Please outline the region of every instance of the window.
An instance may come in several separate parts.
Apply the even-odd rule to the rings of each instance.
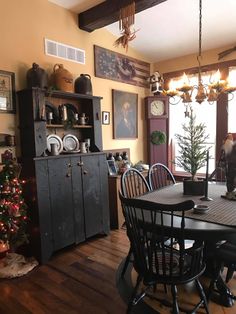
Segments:
[[[227,111],[228,109],[228,132],[235,133],[236,133],[236,125],[235,121],[236,113],[236,92],[235,92],[231,95],[230,93],[228,97],[229,99],[228,106]],[[235,80],[236,80],[236,68],[234,67],[233,67],[229,69],[229,75],[230,79]]]
[[[210,104],[207,101],[200,104],[194,102],[186,104],[181,101],[181,102],[176,105],[169,105],[169,139],[171,146],[172,151],[171,156],[178,156],[179,148],[175,138],[175,134],[183,134],[183,130],[182,125],[188,122],[187,119],[188,119],[187,115],[189,110],[189,106],[191,106],[196,117],[196,123],[204,123],[206,126],[206,133],[210,135],[208,141],[206,144],[210,149],[209,174],[213,172],[215,168],[216,134],[216,103]],[[189,77],[190,85],[198,85],[198,78],[197,74]],[[183,169],[174,165],[171,170],[176,174],[185,172]],[[208,73],[202,76],[203,83],[209,82],[211,73]],[[198,174],[206,172],[205,166],[198,171]],[[193,91],[192,99],[195,99],[196,90]],[[178,79],[175,79],[176,84]]]

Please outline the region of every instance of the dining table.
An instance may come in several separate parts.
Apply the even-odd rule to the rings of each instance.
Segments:
[[[208,198],[212,200],[203,200],[203,196],[189,195],[183,195],[183,183],[181,182],[160,189],[149,192],[137,197],[139,199],[164,204],[175,204],[180,203],[186,200],[193,200],[195,204],[195,207],[185,212],[185,235],[186,239],[195,240],[204,240],[206,244],[214,244],[219,241],[223,241],[225,240],[230,241],[236,244],[236,202],[233,200],[229,200],[225,198],[227,190],[225,184],[212,182],[208,182]],[[228,306],[232,306],[235,298],[221,277],[220,277],[216,286],[221,296],[224,301],[222,305]],[[181,221],[180,213],[175,211],[174,227],[177,231],[180,227]],[[198,205],[204,205],[208,206],[208,209],[201,212],[194,209]],[[168,225],[168,213],[166,221]]]
[[[200,213],[196,212],[195,208],[185,212],[185,235],[191,239],[224,240],[235,238],[236,240],[236,201],[225,199],[225,195],[227,190],[225,184],[213,183],[208,183],[208,195],[212,200],[208,201],[202,200],[202,196],[186,195],[183,194],[183,183],[181,182],[160,189],[148,192],[136,198],[163,204],[173,204],[180,203],[186,200],[193,200],[196,205],[206,205],[209,209]],[[175,225],[177,229],[180,226],[181,218],[179,212],[175,212]]]

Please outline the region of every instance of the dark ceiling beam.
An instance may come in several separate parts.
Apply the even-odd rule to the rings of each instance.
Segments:
[[[85,31],[90,32],[95,30],[106,26],[115,22],[119,20],[119,11],[121,3],[121,0],[108,0],[101,3],[83,12],[78,15],[78,20],[79,28]],[[135,13],[137,13],[157,5],[168,0],[135,0],[135,9],[136,7]],[[121,5],[125,4],[125,0],[123,0]],[[131,0],[127,0],[128,3]]]

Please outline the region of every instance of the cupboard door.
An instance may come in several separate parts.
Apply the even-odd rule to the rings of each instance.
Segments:
[[[54,158],[48,160],[49,178],[50,200],[51,204],[52,224],[52,228],[54,251],[74,243],[75,241],[74,211],[73,205],[72,176],[72,171],[71,162],[70,158]]]
[[[42,261],[40,262],[45,262],[51,257],[53,250],[52,232],[51,228],[52,224],[51,220],[50,201],[49,189],[48,172],[48,167],[47,160],[41,160],[43,159],[35,161],[35,166],[37,193],[37,205],[36,205],[34,201],[31,208],[35,209],[32,212],[33,217],[31,217],[31,221],[36,231],[39,222],[40,230],[39,228],[40,244],[33,236],[33,241],[32,245],[36,257]],[[33,188],[30,196],[34,195],[35,192]],[[36,207],[35,206],[38,206],[38,218],[37,215]],[[32,235],[35,235],[35,232],[32,232]]]
[[[100,155],[81,156],[81,160],[83,164],[82,169],[83,194],[84,198],[84,205],[85,227],[85,234],[87,238],[99,233],[108,233],[107,227],[105,231],[104,229],[103,204],[104,206],[102,191],[102,175],[100,172]],[[107,213],[108,211],[108,205],[107,207]],[[106,177],[107,179],[107,172]]]
[[[75,231],[75,242],[77,243],[81,242],[85,240],[84,220],[83,199],[82,187],[81,168],[81,161],[80,157],[71,157],[72,175],[73,200],[74,205],[74,209]]]

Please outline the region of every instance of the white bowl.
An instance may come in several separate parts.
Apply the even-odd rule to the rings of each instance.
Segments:
[[[194,213],[200,213],[200,214],[204,213],[209,210],[209,207],[206,205],[198,204],[200,205],[195,205],[194,208]]]

